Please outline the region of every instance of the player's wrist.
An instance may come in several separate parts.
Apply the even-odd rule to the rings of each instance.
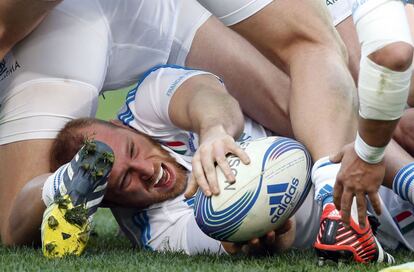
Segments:
[[[354,149],[359,158],[366,162],[370,164],[376,164],[382,161],[385,155],[385,150],[386,146],[382,147],[377,147],[371,146],[365,142],[359,134],[357,131],[357,135],[354,144]]]

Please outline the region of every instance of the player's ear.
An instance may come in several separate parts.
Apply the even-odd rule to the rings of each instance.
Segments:
[[[109,120],[109,122],[116,126],[124,128],[128,128],[128,126],[124,125],[120,120],[114,119],[113,120]]]

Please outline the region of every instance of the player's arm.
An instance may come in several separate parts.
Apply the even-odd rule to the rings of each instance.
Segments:
[[[200,141],[198,151],[193,155],[192,166],[192,178],[186,192],[186,196],[190,196],[194,194],[198,184],[206,195],[218,194],[219,192],[215,167],[216,163],[220,166],[229,181],[236,180],[226,160],[226,154],[232,153],[240,157],[244,163],[249,163],[249,159],[247,155],[235,142],[243,130],[244,126],[244,118],[238,102],[231,96],[227,92],[223,84],[213,75],[208,74],[198,75],[186,80],[176,91],[171,99],[168,110],[169,116],[171,120],[176,126],[186,130],[196,132],[199,136]]]
[[[378,190],[383,181],[385,170],[383,160],[385,149],[400,118],[406,105],[412,71],[411,65],[413,56],[413,49],[403,4],[399,1],[388,1],[380,5],[375,1],[366,1],[356,8],[353,15],[361,46],[361,60],[358,87],[360,106],[359,110],[358,133],[354,144],[347,145],[340,154],[333,158],[334,162],[342,161],[341,169],[338,175],[334,190],[334,200],[337,208],[341,209],[344,222],[348,223],[351,211],[351,207],[354,195],[358,208],[358,216],[359,222],[365,222],[367,206],[365,198],[367,194],[376,213],[380,214],[380,202],[378,194]]]
[[[40,23],[50,10],[63,0],[34,0],[30,1],[24,0],[2,0],[0,3],[0,61],[13,46],[27,35]]]

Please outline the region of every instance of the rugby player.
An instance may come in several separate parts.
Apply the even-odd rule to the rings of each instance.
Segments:
[[[355,142],[349,145],[339,154],[332,158],[334,162],[343,162],[335,184],[335,205],[341,209],[345,222],[349,222],[350,206],[355,195],[360,215],[359,220],[363,220],[366,208],[365,193],[369,196],[373,206],[378,214],[380,213],[380,203],[376,194],[377,189],[382,182],[385,167],[382,161],[385,151],[385,147],[391,139],[394,129],[403,113],[407,100],[412,72],[411,65],[413,57],[413,50],[409,28],[403,2],[392,1],[349,1],[348,5],[352,8],[353,18],[361,47],[361,59],[358,82],[360,102],[358,133]]]
[[[359,82],[359,92],[364,93],[359,97],[364,99],[360,111],[360,115],[372,114],[375,110],[387,113],[393,107],[400,108],[400,117],[406,101],[412,73],[410,67],[412,60],[412,48],[403,5],[400,1],[355,1],[339,0],[337,1],[326,1],[336,27],[347,47],[349,54],[349,66],[355,80]],[[365,222],[364,217],[366,208],[365,195],[366,191],[374,201],[374,206],[379,210],[379,203],[375,196],[377,188],[382,181],[383,171],[361,171],[361,164],[372,168],[371,164],[364,163],[352,153],[353,150],[349,144],[346,160],[338,177],[339,183],[335,184],[336,191],[336,205],[344,211],[342,215],[348,223],[353,196],[356,195],[358,200],[359,218],[354,218],[360,222]],[[359,129],[371,135],[377,141],[389,141],[392,134],[392,130],[398,121],[390,122],[382,122],[366,121],[367,117],[359,119]],[[411,152],[413,143],[410,136],[412,112],[410,109],[405,111],[397,128],[394,133],[394,137],[407,151]],[[361,150],[368,153],[374,151],[361,142],[361,138],[358,134],[355,146],[361,156],[368,154],[361,154]],[[379,92],[377,99],[367,100],[367,95],[375,94],[375,89],[381,89],[383,85],[385,94]],[[330,246],[322,245],[318,242],[314,247],[335,250],[335,242],[331,242]],[[399,154],[398,146],[394,142],[389,149],[389,153]],[[373,67],[378,64],[377,71],[383,69],[392,71],[387,75],[381,72],[376,72]],[[341,162],[341,153],[331,158],[333,162]],[[328,206],[334,200],[328,195],[323,202]],[[408,194],[395,190],[403,199],[407,200]],[[330,189],[335,185],[331,179],[326,186]],[[360,68],[361,48],[358,40],[361,40],[362,50],[362,59]],[[352,162],[349,158],[350,154],[354,156]],[[376,133],[379,129],[383,135]],[[366,62],[372,65],[371,61],[376,64],[369,66]],[[395,98],[391,97],[394,90]],[[411,10],[406,6],[407,12]],[[395,21],[394,16],[399,18]],[[365,76],[361,79],[359,75]],[[403,95],[398,96],[398,92]],[[385,134],[389,134],[385,139]],[[366,28],[370,28],[367,32]]]
[[[214,252],[222,252],[221,243],[205,236],[196,225],[191,205],[194,199],[185,199],[182,193],[186,186],[186,179],[200,170],[204,178],[211,175],[215,176],[214,163],[218,164],[227,175],[231,172],[228,165],[224,162],[226,153],[230,152],[238,155],[245,164],[249,160],[244,152],[235,145],[235,138],[241,141],[269,135],[268,131],[242,114],[237,102],[229,96],[217,77],[204,72],[175,67],[158,67],[151,70],[128,95],[125,107],[117,115],[123,126],[117,122],[106,123],[92,119],[81,119],[70,122],[59,134],[53,148],[51,162],[54,169],[65,163],[57,172],[48,178],[43,188],[43,198],[47,206],[52,201],[65,176],[58,173],[67,171],[67,163],[82,145],[85,137],[90,137],[106,143],[114,150],[115,160],[108,182],[104,203],[113,207],[114,214],[121,227],[134,244],[160,251],[167,250],[182,251],[191,254],[207,251]],[[282,236],[284,244],[279,244],[284,248],[292,246],[302,248],[310,247],[315,240],[318,232],[321,207],[314,201],[312,192],[296,215],[296,225]],[[351,231],[343,236],[347,238],[355,238],[356,245],[367,240],[371,243],[363,243],[359,252],[348,247],[350,257],[362,262],[375,261],[393,262],[392,257],[384,252],[372,233],[357,233]],[[272,241],[275,233],[271,233],[268,241]]]
[[[329,155],[338,153],[344,145],[356,138],[356,116],[353,115],[352,100],[354,88],[351,77],[345,66],[348,59],[345,50],[334,29],[328,13],[320,1],[279,1],[263,0],[227,1],[225,6],[219,0],[199,0],[226,24],[246,38],[274,63],[287,73],[291,78],[290,115],[294,136],[308,148],[315,162],[312,174],[312,179],[315,185],[315,197],[329,210],[328,204],[333,203],[332,192],[335,183],[336,189],[336,204],[343,209],[343,218],[349,223],[350,210],[355,188],[358,188],[358,206],[360,210],[356,225],[361,225],[360,231],[365,230],[366,215],[365,190],[369,191],[369,196],[374,202],[374,206],[379,212],[379,204],[375,196],[383,176],[383,172],[375,173],[377,181],[362,188],[354,179],[351,184],[343,170],[337,178],[339,168],[329,160]],[[347,1],[333,1],[337,4],[330,10],[335,24],[340,24],[347,15],[347,5],[352,4]],[[243,109],[265,126],[271,120],[272,115],[262,118],[248,112],[249,104],[238,97]],[[322,246],[334,251],[340,248],[330,244]],[[321,219],[321,232],[324,232],[323,227],[328,211]],[[341,157],[337,154],[333,162],[341,163]],[[308,122],[303,122],[303,116],[312,116]],[[347,159],[342,169],[350,167]],[[338,199],[342,198],[344,202],[341,207]],[[398,43],[397,49],[405,46]],[[206,183],[203,179],[197,183]],[[354,61],[351,66],[357,66]],[[322,97],[324,103],[319,102]],[[360,19],[365,21],[370,19]]]
[[[86,2],[78,0],[63,2],[55,8],[33,32],[4,57],[1,68],[0,87],[0,193],[0,232],[3,245],[31,244],[39,238],[39,228],[44,207],[38,197],[28,206],[22,206],[23,200],[41,194],[26,183],[33,179],[43,183],[45,178],[42,174],[50,172],[49,153],[53,139],[66,122],[78,117],[94,116],[96,109],[98,96],[101,91],[125,87],[131,84],[143,73],[156,64],[173,64],[203,67],[213,61],[225,80],[232,82],[230,89],[239,89],[245,93],[257,90],[257,101],[261,100],[265,88],[280,89],[279,93],[288,92],[288,81],[282,78],[279,83],[277,76],[277,69],[246,41],[225,27],[206,10],[195,1],[170,0],[164,1],[98,1]],[[275,122],[280,122],[279,131],[289,135],[291,130],[287,112],[288,94],[283,99],[271,102]],[[268,71],[274,76],[269,82]],[[205,42],[213,39],[221,43]]]
[[[286,122],[287,118],[287,106],[289,97],[286,93],[287,80],[282,80],[280,72],[256,52],[250,48],[248,44],[242,42],[241,39],[230,32],[220,27],[220,25],[212,18],[198,30],[191,47],[190,52],[186,60],[186,63],[193,66],[204,67],[217,72],[228,82],[230,92],[234,95],[242,102],[242,106],[252,113],[255,118],[261,120],[269,127],[276,131],[282,131],[282,133],[289,134],[290,129],[289,122]],[[351,99],[345,95],[348,101],[341,112],[335,112],[335,114],[342,114],[347,117],[338,120],[347,119],[348,121]],[[39,156],[39,163],[48,151],[48,148],[41,148],[32,155]],[[33,135],[26,136],[25,146],[31,146],[35,141],[31,140]],[[14,228],[12,232],[16,233],[16,237],[27,237],[29,243],[33,236],[26,236],[18,235],[18,228]],[[24,227],[26,224],[17,224],[23,222],[18,219],[27,218],[22,216],[19,218],[15,219],[15,226]],[[11,232],[10,223],[7,219],[4,223],[6,233]],[[237,48],[245,54],[245,59],[239,58],[235,53]],[[335,34],[326,34],[329,36],[328,43],[332,42],[336,44]],[[270,6],[266,10],[274,12],[275,6],[266,2],[265,7]],[[12,198],[20,189],[12,188],[8,191],[14,191],[8,194]],[[256,92],[253,97],[250,91],[256,86],[260,86],[261,89]],[[210,39],[220,39],[221,43],[214,44],[207,42]],[[319,48],[321,40],[316,41],[315,47],[308,48],[311,50]],[[329,126],[340,126],[341,122],[335,121],[327,125]],[[277,83],[283,85],[278,93],[274,89]],[[341,129],[334,128],[335,131],[352,131],[342,127]],[[9,197],[5,209],[11,208]],[[25,243],[23,242],[16,242],[11,236],[10,244],[15,243]],[[339,82],[348,82],[348,80],[335,80],[335,85]],[[5,171],[12,172],[10,163]],[[26,183],[28,178],[20,178],[22,183]],[[23,232],[33,230],[31,226],[23,230]],[[313,11],[320,9],[317,3]],[[258,107],[267,110],[256,111]],[[12,213],[13,217],[21,212]],[[253,14],[259,14],[257,8]],[[125,82],[113,86],[122,86]],[[298,119],[297,126],[302,126]],[[17,147],[16,143],[8,146]],[[245,75],[249,75],[249,80],[247,81]],[[321,24],[315,24],[321,27],[326,28]],[[322,46],[323,48],[332,53],[332,51]],[[10,148],[9,154],[15,151]],[[333,136],[329,141],[335,141]],[[229,63],[233,64],[229,70]],[[46,144],[44,140],[42,142],[48,146],[50,142]],[[47,138],[52,138],[55,136],[47,136]],[[326,19],[326,13],[322,18]],[[186,16],[180,16],[181,20]],[[292,38],[288,34],[287,39]],[[304,69],[309,72],[312,69]],[[124,75],[118,75],[122,79]],[[74,118],[71,116],[66,118],[69,119]],[[38,175],[43,171],[37,171]],[[32,174],[26,174],[33,178]],[[38,42],[40,39],[33,39]],[[306,41],[299,44],[306,44]],[[222,64],[228,65],[217,65],[217,63]],[[267,76],[271,75],[272,80]],[[339,105],[343,106],[343,101]],[[64,55],[65,58],[71,57]],[[330,117],[335,115],[328,114]],[[331,147],[338,144],[332,144]],[[338,49],[335,44],[334,48]],[[60,54],[61,58],[64,54]],[[22,79],[26,79],[24,75]],[[17,201],[16,205],[20,205]],[[250,20],[243,20],[246,22]],[[132,69],[129,71],[136,71]],[[26,173],[33,173],[29,171]]]
[[[348,50],[349,60],[349,68],[356,82],[358,81],[359,65],[361,53],[360,47],[356,30],[352,17],[352,10],[347,0],[341,0],[337,1],[325,1],[333,18],[334,24],[345,44]],[[412,155],[414,155],[414,147],[412,123],[413,114],[414,110],[409,108],[404,111],[404,112],[394,132],[393,137],[404,149]],[[411,31],[411,36],[414,37],[414,6],[408,3],[405,7],[406,12]],[[414,104],[414,85],[411,85],[407,102],[407,106],[412,107]],[[388,58],[393,58],[392,52],[388,51],[389,55]]]

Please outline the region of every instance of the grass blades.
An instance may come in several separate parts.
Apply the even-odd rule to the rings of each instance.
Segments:
[[[97,271],[101,272],[108,271],[170,271],[215,271],[219,272],[242,271],[293,271],[297,272],[304,271],[377,271],[385,267],[384,265],[359,265],[355,264],[338,266],[334,265],[322,267],[316,265],[316,257],[312,250],[303,251],[293,250],[279,256],[260,258],[202,255],[190,257],[179,253],[161,253],[133,250],[125,237],[117,235],[117,225],[109,210],[101,208],[95,216],[95,229],[85,253],[80,257],[66,257],[62,259],[50,260],[44,257],[39,249],[27,247],[23,248],[7,248],[0,246],[0,271]],[[414,253],[406,251],[400,251],[394,254],[398,264],[414,260]]]

